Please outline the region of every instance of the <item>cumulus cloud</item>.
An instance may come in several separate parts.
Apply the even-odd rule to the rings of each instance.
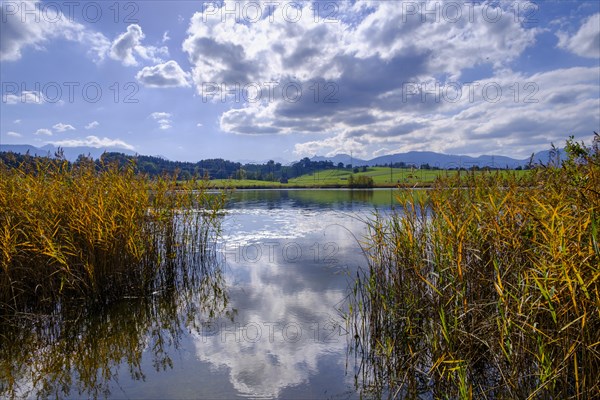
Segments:
[[[75,130],[75,129],[72,125],[68,124],[60,123],[56,123],[58,124],[53,125],[53,129],[57,132],[64,132],[68,130]]]
[[[350,127],[333,133],[323,140],[313,140],[297,143],[294,150],[298,156],[321,154],[331,155],[342,152],[348,153],[352,150],[357,156],[368,157],[381,154],[377,151],[384,147],[391,153],[411,151],[435,151],[448,153],[473,155],[492,153],[524,158],[552,142],[559,143],[569,133],[589,133],[600,128],[600,115],[596,112],[600,107],[597,67],[575,67],[529,75],[507,72],[505,76],[479,80],[471,93],[465,86],[459,98],[452,102],[440,96],[439,102],[430,94],[423,98],[418,92],[413,96],[408,96],[400,112],[388,111],[378,112],[377,121],[367,126]],[[515,84],[519,85],[519,95],[515,91]],[[495,97],[496,90],[503,95]],[[486,92],[486,87],[492,89]]]
[[[56,11],[55,7],[49,7],[43,10],[43,17],[39,17],[42,12],[40,8],[42,3],[38,1],[21,1],[19,2],[7,2],[0,7],[0,17],[2,21],[0,25],[0,61],[15,61],[21,59],[24,48],[31,48],[37,50],[43,49],[46,42],[59,38],[80,43],[88,49],[88,53],[96,60],[103,60],[110,43],[103,34],[91,31],[83,25],[70,20],[68,16]],[[23,18],[25,9],[30,11],[30,17]],[[37,12],[38,18],[34,18]]]
[[[113,59],[119,61],[126,66],[133,66],[138,65],[137,56],[145,60],[156,62],[164,62],[159,56],[168,56],[168,50],[166,47],[142,46],[142,41],[145,37],[141,27],[137,24],[132,24],[127,27],[127,31],[119,35],[112,43],[110,47],[109,56]]]
[[[171,113],[163,112],[154,112],[149,116],[153,119],[159,124],[159,129],[164,130],[170,129],[172,127],[171,124],[171,119],[172,115]]]
[[[20,124],[21,123],[21,119],[16,119],[12,122],[15,124]]]
[[[420,73],[434,68],[441,73],[460,74],[461,69],[483,63],[503,65],[519,56],[525,48],[533,44],[537,30],[525,28],[504,9],[505,17],[492,23],[484,19],[483,4],[475,4],[472,19],[465,17],[453,22],[447,18],[427,16],[424,9],[407,18],[407,12],[396,2],[339,2],[336,23],[328,23],[324,18],[316,20],[308,5],[303,5],[297,21],[291,22],[285,16],[285,6],[274,6],[273,17],[266,17],[247,25],[230,17],[222,21],[222,13],[197,13],[192,17],[187,38],[182,45],[195,67],[193,73],[196,82],[248,82],[258,79],[278,79],[289,74],[302,81],[320,78],[329,79],[339,77],[347,67],[360,60],[375,57],[382,61],[388,61],[407,54],[427,54],[427,61]],[[224,1],[222,8],[232,9],[231,1]],[[268,38],[278,37],[277,45]]]
[[[8,131],[6,134],[8,135],[6,136],[17,137],[22,137],[22,135],[20,133],[12,131]]]
[[[189,73],[184,72],[176,61],[170,60],[168,62],[149,67],[145,67],[137,73],[136,78],[137,80],[146,86],[155,88],[164,87],[186,87],[190,86],[189,79]]]
[[[8,105],[23,104],[35,104],[40,105],[45,103],[45,99],[42,93],[37,91],[22,91],[19,95],[10,93],[11,94],[3,93],[3,103]]]
[[[85,138],[73,139],[50,142],[54,145],[62,147],[79,147],[86,146],[84,147],[105,148],[120,148],[130,150],[135,150],[134,146],[131,145],[122,140],[118,139],[113,139],[105,137],[101,138],[94,136],[88,136]]]
[[[33,134],[37,135],[41,135],[52,136],[52,131],[48,129],[44,128],[40,128]]]
[[[132,24],[127,27],[127,31],[116,38],[111,45],[110,57],[116,60],[120,60],[125,65],[136,65],[137,62],[134,56],[134,51],[136,46],[140,46],[141,40],[145,37],[140,26],[136,24]]]
[[[228,17],[223,21],[219,12],[197,13],[192,17],[183,48],[193,66],[191,73],[197,92],[204,96],[211,95],[215,101],[222,98],[222,92],[240,91],[242,96],[228,98],[237,105],[220,116],[220,126],[223,131],[238,134],[322,134],[366,139],[376,128],[376,135],[407,135],[418,127],[403,126],[393,129],[395,115],[409,109],[401,119],[410,115],[410,109],[424,109],[421,105],[402,101],[406,83],[445,79],[458,80],[465,69],[485,65],[498,70],[504,69],[534,43],[539,29],[526,27],[509,12],[505,3],[491,5],[473,4],[473,18],[465,16],[455,23],[440,16],[433,18],[423,10],[407,17],[397,2],[339,2],[336,23],[328,23],[325,18],[317,18],[307,5],[303,6],[294,22],[284,17],[283,6],[275,6],[272,15],[265,15],[249,24]],[[490,22],[484,18],[483,7],[490,13],[496,8],[504,6],[502,20]],[[439,104],[428,102],[429,112],[441,108]],[[259,96],[248,96],[244,89],[249,87]],[[226,1],[222,7],[234,8]],[[277,44],[268,38],[278,37]]]
[[[149,115],[154,119],[158,119],[169,118],[173,115],[171,113],[163,112],[153,112],[153,113]]]
[[[98,121],[93,121],[89,123],[85,126],[85,129],[88,130],[96,128],[100,125]]]
[[[587,18],[582,24],[577,32],[573,35],[563,32],[558,32],[557,35],[559,39],[558,47],[562,48],[582,57],[593,58],[600,58],[600,12]]]
[[[383,147],[392,152],[415,150],[460,151],[469,154],[488,151],[523,156],[568,132],[590,132],[598,126],[598,91],[597,68],[565,69],[538,75],[514,73],[515,64],[535,42],[544,28],[515,17],[512,2],[457,3],[462,15],[455,19],[442,14],[445,6],[440,2],[425,6],[423,2],[413,3],[417,9],[410,13],[397,2],[338,2],[335,23],[327,23],[304,5],[295,21],[284,18],[281,5],[250,23],[223,16],[218,8],[193,14],[183,46],[191,65],[191,78],[198,94],[214,101],[227,99],[232,107],[222,113],[219,120],[221,130],[226,133],[264,135],[304,134],[307,138],[297,143],[294,150],[298,156],[344,152],[370,158]],[[585,20],[578,32],[563,41],[563,45],[597,57],[598,15]],[[474,82],[468,81],[473,70],[486,72]],[[519,8],[536,7],[533,3],[521,1]],[[235,8],[226,1],[220,7]],[[249,87],[255,95],[248,96]]]
[[[9,8],[3,4],[0,8],[0,15],[2,19],[0,26],[0,61],[14,61],[21,58],[23,48],[30,46],[36,48],[41,48],[42,43],[47,40],[45,33],[51,34],[49,27],[45,22],[41,23],[31,22],[22,22],[19,10],[19,3],[15,3]],[[36,2],[27,1],[20,4],[31,9],[36,7]]]

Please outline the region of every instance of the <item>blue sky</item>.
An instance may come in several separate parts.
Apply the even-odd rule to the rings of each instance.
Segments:
[[[561,145],[568,135],[590,142],[593,131],[600,131],[600,1],[342,1],[294,2],[282,0],[205,2],[197,1],[66,1],[38,2],[2,0],[1,5],[0,60],[1,87],[0,144],[117,147],[183,161],[219,157],[235,160],[298,159],[305,156],[350,153],[363,158],[414,150],[474,155],[495,154],[524,158],[554,142]]]

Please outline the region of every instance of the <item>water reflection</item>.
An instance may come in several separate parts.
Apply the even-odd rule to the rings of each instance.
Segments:
[[[146,298],[128,298],[108,306],[92,310],[67,304],[50,317],[22,316],[0,322],[0,397],[64,397],[81,398],[110,396],[129,398],[356,398],[353,373],[346,370],[347,333],[340,311],[357,268],[366,262],[357,241],[365,234],[364,220],[373,217],[373,202],[381,208],[389,204],[391,191],[237,191],[228,207],[218,243],[210,252],[198,252],[184,263],[194,268],[166,269],[179,272],[161,277],[163,289]]]
[[[392,207],[397,203],[395,199],[396,189],[317,189],[313,190],[305,189],[285,189],[281,190],[239,190],[233,193],[229,207],[237,207],[258,206],[273,209],[279,208],[283,204],[290,207],[309,209],[318,209],[324,207],[340,210],[358,210],[368,207]]]
[[[332,209],[319,208],[314,211],[306,207],[298,208],[299,197],[275,191],[267,201],[261,202],[260,197],[247,201],[257,193],[246,193],[242,209],[234,206],[224,226],[223,251],[227,257],[230,303],[237,313],[234,321],[217,320],[212,324],[206,324],[201,332],[194,333],[196,353],[201,360],[227,371],[236,395],[266,398],[283,398],[294,397],[317,398],[333,396],[353,397],[353,380],[345,374],[345,351],[347,331],[336,307],[341,305],[346,294],[348,276],[362,260],[362,254],[356,240],[364,228],[360,211],[350,214],[331,204]],[[372,212],[370,207],[362,209],[367,217]]]
[[[193,266],[169,271],[176,271],[167,281],[162,277],[164,285],[151,296],[126,298],[107,306],[83,307],[79,304],[64,303],[51,315],[20,315],[3,318],[0,324],[0,397],[57,397],[109,397],[114,389],[120,370],[126,369],[130,380],[143,381],[146,373],[142,368],[142,357],[150,357],[153,370],[164,370],[173,367],[172,353],[180,347],[181,341],[190,329],[195,329],[196,318],[200,315],[208,319],[224,313],[228,302],[224,284],[222,265],[215,253],[198,252]]]

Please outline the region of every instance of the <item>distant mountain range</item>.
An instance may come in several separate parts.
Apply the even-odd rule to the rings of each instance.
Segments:
[[[286,166],[291,164],[293,163],[288,160],[280,157],[272,157],[272,158],[260,160],[243,159],[233,160],[242,164],[265,164],[269,161],[274,161],[275,163],[279,163]]]
[[[414,165],[418,167],[423,164],[428,164],[432,167],[438,167],[442,169],[463,167],[468,168],[474,166],[483,167],[514,168],[527,165],[530,159],[516,159],[504,156],[484,155],[477,157],[461,155],[451,155],[433,152],[419,151],[406,152],[382,156],[367,160],[362,159],[345,154],[340,154],[330,157],[316,156],[311,158],[311,161],[331,161],[336,165],[341,162],[345,165],[350,164],[354,166],[365,166],[386,165],[403,162],[408,165]],[[70,147],[63,148],[65,158],[74,162],[80,154],[85,154],[97,159],[105,152],[116,152],[128,155],[135,155],[135,153],[126,149],[116,148]],[[39,148],[29,145],[0,145],[0,151],[11,151],[17,153],[24,154],[29,151],[29,155],[46,156],[53,156],[58,148],[50,144]],[[550,151],[543,151],[534,154],[533,163],[548,163]],[[286,160],[273,158],[276,162],[286,165]],[[251,163],[244,159],[243,163]]]
[[[441,153],[422,151],[412,151],[410,152],[381,156],[368,160],[352,157],[347,154],[340,154],[330,157],[316,156],[311,158],[311,161],[332,161],[335,165],[341,162],[345,165],[350,164],[354,166],[372,166],[379,165],[381,166],[403,162],[408,165],[414,165],[418,167],[423,164],[428,164],[432,167],[438,167],[441,169],[478,166],[479,167],[515,168],[519,166],[523,167],[530,162],[530,158],[522,159],[516,159],[504,156],[488,155],[483,155],[478,157],[474,157],[463,155],[450,155]],[[547,163],[550,155],[550,151],[543,151],[535,154],[533,158],[533,163]],[[561,155],[565,152],[559,150]]]

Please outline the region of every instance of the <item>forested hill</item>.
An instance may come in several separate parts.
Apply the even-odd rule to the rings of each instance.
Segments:
[[[133,165],[137,172],[154,176],[166,174],[170,175],[177,174],[178,178],[183,180],[195,177],[199,178],[220,179],[251,179],[267,181],[281,181],[317,171],[328,169],[347,168],[351,166],[337,165],[330,161],[315,161],[305,158],[289,166],[285,166],[280,163],[272,161],[262,164],[244,164],[221,159],[207,159],[194,163],[190,162],[172,161],[152,156],[133,156],[115,152],[108,152],[101,155],[98,161],[81,155],[73,164],[84,162],[94,162],[99,166],[103,164],[116,163],[121,166]],[[0,162],[10,167],[17,167],[24,164],[33,163],[41,157],[9,152],[0,152]]]

